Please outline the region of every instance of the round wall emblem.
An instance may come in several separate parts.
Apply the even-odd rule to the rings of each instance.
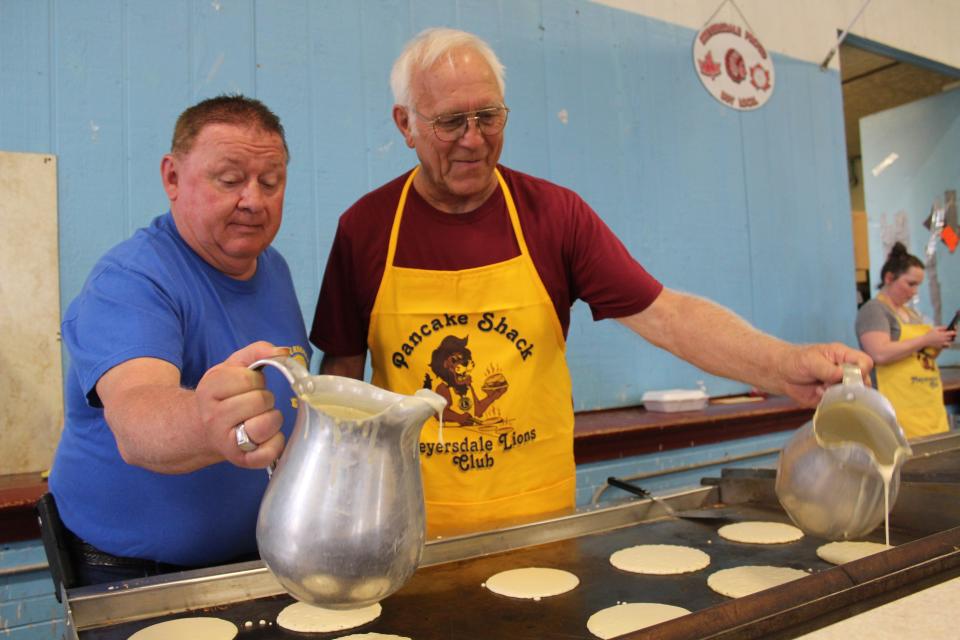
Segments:
[[[751,110],[761,107],[772,95],[774,83],[774,67],[772,59],[759,40],[748,30],[738,25],[722,22],[707,24],[696,36],[693,49],[694,66],[703,85],[712,96],[725,105],[738,110]]]

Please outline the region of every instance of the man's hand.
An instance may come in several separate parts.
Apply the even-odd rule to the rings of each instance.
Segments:
[[[265,468],[279,457],[283,450],[285,438],[280,431],[283,423],[282,413],[274,407],[274,396],[265,386],[263,373],[247,368],[254,362],[267,357],[289,355],[289,349],[275,347],[267,342],[257,342],[235,352],[222,363],[208,370],[197,385],[196,394],[200,417],[210,448],[219,452],[223,458],[238,466],[252,468]],[[250,440],[258,446],[254,451],[244,452],[237,446],[236,429],[243,422],[245,430]]]
[[[127,463],[162,473],[185,473],[226,460],[241,467],[260,468],[269,466],[281,453],[284,443],[281,413],[275,408],[273,395],[265,388],[263,374],[246,368],[249,364],[266,357],[289,355],[288,350],[258,341],[238,351],[206,372],[196,390],[181,388],[179,370],[169,362],[153,358],[137,358],[120,364],[106,372],[97,383],[96,391],[103,405],[107,422],[115,437],[120,454]],[[251,440],[261,446],[249,453],[241,451],[237,445],[235,429],[242,421]]]
[[[859,366],[865,384],[870,385],[869,373],[873,366],[873,361],[867,354],[838,343],[793,346],[784,359],[778,372],[783,393],[806,406],[814,406],[819,403],[827,387],[839,383],[843,376],[842,364],[847,363]],[[778,385],[770,384],[775,390]]]

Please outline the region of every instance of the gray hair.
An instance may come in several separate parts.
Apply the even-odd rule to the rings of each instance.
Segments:
[[[395,103],[410,109],[414,107],[410,93],[410,84],[415,71],[429,69],[442,55],[448,55],[453,49],[466,48],[474,50],[489,64],[495,76],[501,95],[505,92],[504,67],[490,46],[478,36],[464,31],[447,28],[430,28],[421,32],[408,42],[394,63],[390,77],[390,83]]]

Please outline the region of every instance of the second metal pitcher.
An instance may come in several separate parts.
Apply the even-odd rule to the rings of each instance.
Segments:
[[[877,390],[864,386],[859,367],[844,365],[843,382],[827,389],[811,421],[797,431],[780,453],[776,479],[776,492],[781,504],[794,522],[806,533],[832,540],[857,539],[873,531],[885,518],[895,501],[899,486],[899,469],[911,454],[911,449],[897,421],[893,407]]]

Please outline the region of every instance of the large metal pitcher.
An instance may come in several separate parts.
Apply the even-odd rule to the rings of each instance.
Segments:
[[[410,578],[419,564],[425,537],[425,513],[418,454],[420,430],[427,418],[442,411],[446,403],[440,396],[424,388],[412,396],[393,393],[354,379],[325,375],[311,376],[303,366],[289,357],[256,361],[250,368],[275,367],[287,378],[298,398],[299,406],[293,433],[272,475],[260,507],[256,534],[260,555],[269,569],[287,591],[301,601],[328,608],[345,609],[371,605],[396,591]]]
[[[776,476],[776,492],[781,504],[796,525],[809,534],[832,540],[856,539],[870,533],[881,523],[895,502],[899,486],[899,469],[912,452],[896,419],[894,409],[887,399],[874,389],[864,386],[859,367],[844,364],[843,382],[827,389],[812,419],[797,431],[781,452]],[[884,475],[889,479],[889,496],[884,496]]]

